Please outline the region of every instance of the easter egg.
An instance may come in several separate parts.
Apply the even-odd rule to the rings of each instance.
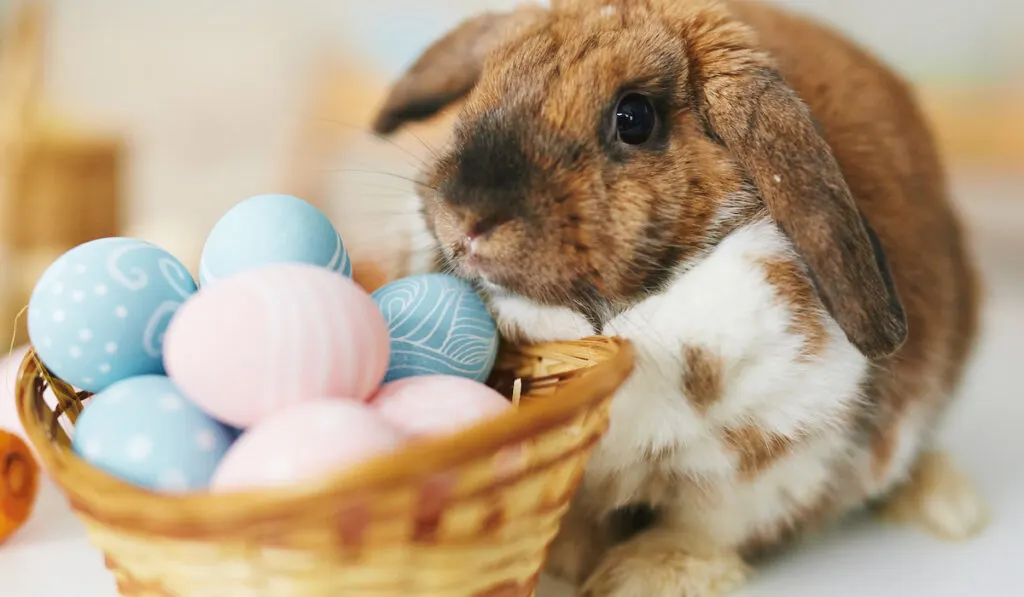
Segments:
[[[387,364],[389,351],[386,325],[374,302],[355,282],[326,269],[304,264],[278,264],[245,271],[201,290],[180,309],[166,333],[165,364],[168,373],[199,406],[217,419],[237,427],[247,427],[269,414],[312,396],[346,396],[358,401],[368,399],[381,383]]]
[[[393,381],[413,376],[439,374],[463,377],[482,382],[487,379],[494,365],[499,345],[496,325],[485,304],[472,286],[463,280],[443,274],[426,274],[399,279],[376,290],[372,296],[384,315],[388,326],[391,344],[391,352],[385,382]]]
[[[298,404],[248,429],[228,451],[215,474],[211,487],[215,491],[228,491],[289,484],[310,480],[339,471],[346,467],[399,447],[403,437],[365,404],[345,399],[319,399]]]
[[[28,314],[28,329],[31,341],[42,362],[57,376],[76,387],[94,393],[99,392],[116,382],[134,376],[163,373],[162,352],[163,336],[169,322],[180,305],[196,291],[196,285],[187,270],[176,258],[157,246],[131,238],[108,238],[88,242],[65,253],[48,268],[37,282],[30,300]]]
[[[289,195],[269,194],[252,197],[234,206],[216,224],[208,236],[201,255],[199,272],[200,286],[206,286],[218,280],[255,267],[278,263],[304,263],[322,267],[351,277],[352,265],[341,238],[327,217],[310,203]]]
[[[414,437],[443,435],[453,433],[486,419],[492,418],[511,408],[511,403],[502,395],[486,385],[461,377],[437,375],[408,378],[385,384],[371,402],[371,406],[389,423],[404,434]]]
[[[72,444],[74,452],[93,465],[123,480],[148,489],[165,492],[185,492],[205,489],[233,438],[229,430],[194,406],[167,376],[149,375],[127,379],[117,383],[89,399],[75,426]]]

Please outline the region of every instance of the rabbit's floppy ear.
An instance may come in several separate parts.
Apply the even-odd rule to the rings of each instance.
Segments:
[[[666,12],[678,10],[688,50],[691,82],[700,90],[702,115],[713,135],[718,137],[755,183],[772,218],[791,241],[809,269],[822,302],[850,340],[869,359],[890,355],[903,345],[907,334],[907,319],[892,280],[882,246],[858,208],[829,145],[817,131],[808,107],[783,79],[770,56],[759,49],[753,31],[730,17],[720,3],[673,3],[677,6],[689,4],[692,12],[671,8],[666,0]]]
[[[373,125],[375,132],[382,134],[391,134],[407,123],[430,118],[469,93],[478,81],[488,54],[518,29],[536,22],[546,10],[529,4],[510,12],[486,13],[470,18],[435,42],[415,61],[393,86]]]

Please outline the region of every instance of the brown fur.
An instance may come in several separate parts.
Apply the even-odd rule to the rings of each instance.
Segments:
[[[892,409],[890,421],[875,421],[881,443],[907,400],[943,401],[958,382],[976,335],[979,294],[974,265],[967,259],[961,226],[949,202],[943,167],[925,123],[906,84],[867,52],[811,20],[755,2],[641,1],[613,3],[624,8],[616,18],[598,19],[590,9],[596,2],[568,2],[584,13],[531,13],[537,20],[492,54],[463,110],[455,151],[440,161],[430,180],[440,193],[425,199],[426,212],[457,270],[466,228],[494,214],[454,208],[441,199],[467,139],[478,129],[477,118],[498,106],[515,113],[525,152],[541,174],[519,191],[534,201],[525,217],[511,217],[491,234],[483,253],[487,262],[503,264],[494,277],[513,290],[542,301],[586,307],[597,322],[646,290],[644,279],[658,281],[668,264],[690,261],[745,219],[741,216],[708,228],[723,207],[738,200],[748,219],[758,206],[742,201],[746,173],[809,267],[821,300],[854,342],[870,356],[883,356],[900,347],[898,358],[882,359],[868,393]],[[596,153],[595,116],[625,80],[640,89],[673,89],[675,119],[665,155],[642,155],[610,171]],[[942,392],[928,392],[922,380],[942,377]],[[877,237],[884,259],[871,254],[870,229]],[[810,353],[818,336],[807,327]],[[461,28],[440,43],[466,35]],[[687,202],[666,202],[670,196],[686,196]],[[769,149],[777,161],[761,163]],[[903,345],[903,312],[908,332]]]
[[[457,72],[481,75],[464,106],[454,150],[439,161],[427,184],[443,198],[426,201],[427,216],[456,270],[469,275],[484,273],[509,290],[548,304],[568,304],[584,311],[599,332],[602,321],[664,281],[666,271],[695,258],[735,226],[715,218],[749,176],[772,217],[790,237],[816,280],[820,297],[854,344],[872,358],[893,353],[906,339],[906,320],[881,245],[877,246],[830,147],[769,53],[759,50],[754,31],[737,23],[721,3],[660,1],[621,3],[616,17],[596,16],[587,3],[543,16],[535,10],[486,17],[486,27],[471,20],[430,49],[396,87],[381,116],[390,129],[396,119],[423,116],[423,110],[411,110],[448,89],[423,73],[452,71],[451,60],[437,59],[451,47],[474,48]],[[632,152],[612,169],[593,124],[624,87],[660,97],[667,120],[661,152]],[[472,41],[483,32],[515,31],[482,62]],[[463,239],[478,230],[490,233],[473,267],[466,265]],[[668,201],[682,192],[690,201]]]
[[[770,5],[740,0],[555,0],[554,9],[494,15],[490,32],[502,32],[482,59],[476,50],[461,60],[432,60],[441,50],[430,50],[397,86],[379,121],[385,131],[444,107],[437,99],[469,86],[450,148],[425,175],[424,213],[451,269],[469,278],[482,277],[540,303],[563,305],[584,314],[599,334],[606,320],[660,289],[676,273],[696,263],[738,226],[767,214],[791,241],[799,262],[762,262],[767,281],[792,312],[792,331],[805,339],[804,358],[820,357],[827,343],[825,312],[836,321],[850,342],[873,362],[864,387],[866,401],[848,432],[862,438],[879,478],[889,475],[901,425],[912,413],[936,424],[959,382],[978,331],[979,285],[932,137],[908,86],[884,64],[830,28]],[[606,129],[614,103],[624,89],[649,94],[667,124],[646,148],[616,145]],[[792,446],[755,428],[743,428],[726,438],[740,453],[742,473],[755,475]],[[707,409],[722,384],[709,357],[689,348],[683,356],[696,373],[686,389],[699,408]],[[482,27],[460,27],[434,47],[474,47]],[[795,530],[850,505],[840,499],[794,522]],[[762,548],[790,534],[782,528],[765,532]],[[476,256],[467,252],[467,237],[478,238]],[[598,10],[608,4],[618,9],[611,15]]]
[[[705,412],[722,397],[724,378],[721,360],[706,349],[695,346],[685,346],[683,355],[686,374],[683,381],[685,394],[699,412]]]
[[[907,85],[866,52],[813,21],[757,2],[617,1],[622,10],[613,18],[595,18],[590,1],[559,3],[566,14],[532,10],[509,13],[503,18],[515,24],[485,62],[475,38],[502,30],[500,15],[488,15],[487,27],[464,25],[437,43],[397,85],[382,115],[397,121],[430,115],[401,110],[427,97],[445,96],[436,80],[458,76],[476,82],[462,112],[455,147],[430,174],[425,211],[455,270],[465,272],[462,239],[480,221],[499,222],[482,250],[483,268],[505,287],[542,302],[568,305],[584,310],[595,326],[664,281],[669,268],[690,262],[761,208],[743,194],[749,176],[772,216],[789,235],[812,273],[818,296],[855,344],[870,356],[883,357],[902,345],[904,320],[910,332],[896,359],[882,360],[867,393],[893,413],[889,420],[873,419],[877,442],[884,443],[908,399],[943,401],[957,383],[976,336],[979,298],[975,270],[966,257],[960,224],[949,203],[943,169],[926,126]],[[664,154],[640,154],[610,169],[595,137],[597,115],[625,82],[637,90],[671,90],[673,122]],[[460,181],[453,180],[467,148],[502,151],[471,140],[489,134],[482,119],[500,106],[517,129],[506,135],[525,163],[520,172],[500,172],[504,156],[477,164],[481,179],[506,173],[518,183],[510,195],[523,199],[517,213],[471,201],[458,207],[443,199]],[[790,305],[809,305],[803,273],[766,271]],[[797,310],[793,325],[807,340],[807,357],[817,353],[822,331],[807,307]],[[929,391],[921,380],[942,376],[942,391]],[[453,48],[475,48],[457,62]],[[883,252],[870,252],[872,230]],[[469,193],[493,194],[485,182]]]
[[[739,459],[739,464],[738,468],[741,479],[749,480],[755,478],[777,460],[787,455],[792,448],[795,442],[794,438],[765,432],[754,426],[746,426],[739,428],[727,430],[724,438],[727,445],[731,447]]]
[[[727,159],[727,151],[705,135],[701,118],[693,111],[695,99],[687,90],[681,66],[686,64],[685,48],[675,33],[657,20],[646,25],[639,14],[627,21],[597,19],[585,34],[580,34],[578,18],[545,19],[497,50],[483,68],[486,74],[466,101],[455,135],[455,149],[436,164],[427,181],[438,193],[425,199],[425,212],[457,272],[465,272],[463,240],[481,222],[499,222],[482,249],[483,268],[494,267],[493,279],[510,289],[545,303],[566,304],[583,309],[597,326],[615,312],[665,283],[674,266],[694,259],[762,209],[739,169]],[[635,153],[614,168],[607,167],[601,138],[595,138],[596,123],[627,75],[640,88],[666,92],[674,118],[663,153]],[[522,127],[496,130],[492,112],[499,107]],[[508,197],[489,205],[470,197],[456,204],[449,197],[459,194]],[[652,61],[646,49],[655,42],[664,56]],[[468,167],[482,179],[463,180],[460,170]],[[592,72],[621,72],[604,80],[592,78]],[[530,133],[539,129],[550,133],[539,138]],[[493,164],[479,153],[495,153]],[[689,198],[684,203],[672,199],[681,194]],[[594,116],[580,119],[581,110]],[[517,202],[515,214],[507,206]],[[523,71],[533,74],[524,82]]]
[[[716,133],[756,183],[770,214],[792,241],[818,283],[819,296],[847,334],[851,342],[872,358],[893,353],[903,342],[907,332],[904,314],[880,248],[872,247],[871,230],[859,212],[852,193],[826,140],[820,135],[807,106],[787,84],[773,57],[758,48],[755,31],[741,25],[720,5],[710,9],[702,3],[663,1],[665,9],[688,35],[688,53],[696,63],[689,73],[695,85],[703,88],[703,101],[698,107]]]
[[[816,293],[803,268],[797,261],[783,259],[768,259],[760,261],[767,280],[792,314],[791,331],[803,340],[802,358],[810,360],[820,356],[827,346],[829,338],[824,319],[825,315]]]

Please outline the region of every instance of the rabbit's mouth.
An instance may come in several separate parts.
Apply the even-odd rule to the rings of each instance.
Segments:
[[[565,307],[582,315],[598,334],[612,314],[611,302],[602,295],[597,285],[585,277],[573,276],[574,269],[568,262],[559,263],[558,259],[565,256],[549,254],[542,246],[516,242],[516,235],[511,230],[506,233],[477,237],[468,235],[459,240],[443,245],[448,268],[450,272],[471,282],[491,296],[521,297],[542,305]]]
[[[445,243],[448,265],[454,274],[464,278],[479,282],[494,288],[508,289],[517,286],[514,273],[508,268],[500,257],[500,247],[494,247],[494,241],[486,236],[463,234],[459,239],[452,242]]]

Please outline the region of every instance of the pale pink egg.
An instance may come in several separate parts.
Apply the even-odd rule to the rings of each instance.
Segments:
[[[244,271],[199,291],[179,309],[165,333],[164,362],[168,374],[199,407],[225,423],[244,428],[281,409],[315,396],[346,396],[359,401],[368,399],[382,382],[389,360],[388,327],[381,312],[369,295],[352,280],[324,268],[291,262]]]
[[[389,423],[407,435],[417,437],[451,434],[486,419],[492,418],[511,408],[511,403],[501,394],[484,384],[462,377],[439,375],[430,375],[406,378],[386,384],[381,389],[371,400],[371,405]]]
[[[403,441],[401,434],[364,403],[343,399],[321,399],[302,403],[281,411],[248,429],[232,446],[221,461],[211,481],[211,490],[220,492],[260,488],[293,484],[328,476],[378,455],[395,450]]]

